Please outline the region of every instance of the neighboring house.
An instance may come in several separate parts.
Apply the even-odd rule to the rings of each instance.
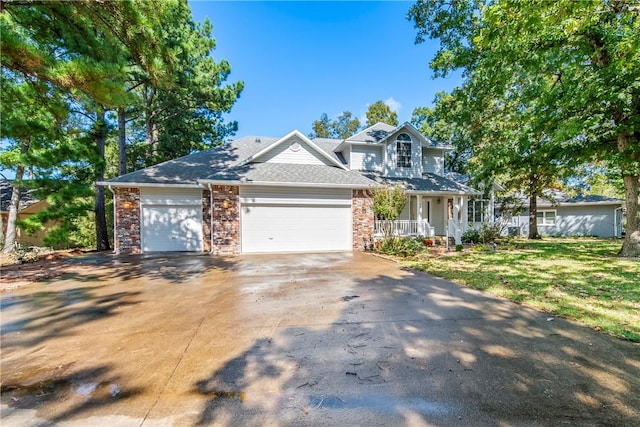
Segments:
[[[624,200],[596,195],[585,195],[570,197],[562,192],[548,191],[545,198],[537,198],[537,221],[538,233],[542,235],[559,236],[621,237],[623,233],[623,224]],[[526,209],[521,215],[512,218],[508,230],[510,234],[528,235],[529,229],[529,213],[528,206],[529,202],[527,198],[522,198],[523,205]]]
[[[362,250],[370,247],[376,234],[380,234],[385,226],[391,226],[397,235],[455,236],[458,241],[466,225],[466,198],[481,193],[444,176],[443,155],[450,147],[432,142],[408,122],[397,127],[379,123],[345,140],[316,138],[312,140],[296,130],[282,137],[244,137],[221,146],[166,162],[99,183],[113,191],[115,211],[114,246],[117,253],[133,253],[163,251],[206,251],[218,254]],[[400,219],[390,224],[374,219],[371,188],[383,184],[404,184],[410,197]]]
[[[488,191],[485,191],[485,185],[478,185],[478,189],[482,191],[481,195],[469,198],[467,205],[467,228],[478,229],[484,224],[493,224],[497,216],[496,193],[504,192],[505,188],[498,183],[494,181]],[[454,172],[446,172],[445,177],[469,186],[470,176]]]
[[[38,200],[32,197],[30,189],[22,188],[17,220],[23,220],[34,214],[43,210],[48,206],[47,202]],[[9,181],[2,179],[0,182],[0,213],[2,221],[3,232],[3,236],[6,236],[6,231],[11,199],[13,192],[13,187]],[[16,228],[16,243],[26,246],[44,246],[43,240],[45,236],[45,231],[39,231],[32,235],[27,234],[19,228]]]

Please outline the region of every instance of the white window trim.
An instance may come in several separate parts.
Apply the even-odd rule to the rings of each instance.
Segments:
[[[537,210],[536,217],[536,222],[538,226],[554,226],[557,218],[557,210],[553,209],[546,209],[544,210]],[[553,213],[553,221],[548,220],[547,215],[549,213]],[[542,214],[542,218],[537,217],[540,214]]]
[[[469,199],[467,206],[467,222],[476,224],[486,222],[490,217],[489,213],[490,199]],[[480,213],[481,221],[475,221],[476,213]],[[469,218],[469,214],[471,214],[471,218]]]
[[[408,169],[412,168],[412,164],[413,162],[412,158],[413,150],[412,146],[413,142],[412,137],[404,132],[396,137],[395,143],[396,149],[396,168]],[[399,144],[409,144],[408,157],[408,165],[400,165],[400,153]]]

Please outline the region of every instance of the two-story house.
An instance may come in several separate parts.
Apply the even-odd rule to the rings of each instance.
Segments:
[[[344,140],[316,138],[312,140],[296,130],[282,137],[245,137],[234,140],[225,145],[179,158],[98,183],[108,187],[114,194],[114,246],[117,253],[133,253],[163,251],[190,251],[226,254],[272,252],[348,251],[367,249],[386,227],[392,227],[392,233],[400,235],[451,236],[459,240],[467,222],[467,200],[480,192],[444,176],[444,153],[452,147],[432,142],[408,122],[396,127],[378,123]],[[387,184],[405,186],[409,199],[400,218],[392,223],[374,218],[371,188]]]

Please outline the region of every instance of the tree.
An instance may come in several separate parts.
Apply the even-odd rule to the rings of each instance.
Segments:
[[[388,185],[386,186],[374,187],[372,191],[373,197],[373,209],[375,217],[380,220],[393,221],[399,217],[407,202],[407,194],[405,188],[400,185],[392,186]],[[386,237],[389,237],[393,229],[390,223],[383,227]]]
[[[454,147],[453,151],[445,153],[445,169],[453,172],[468,174],[467,164],[471,156],[471,130],[467,125],[469,121],[469,111],[463,107],[463,103],[456,101],[455,95],[444,92],[437,92],[435,98],[433,108],[427,107],[417,107],[413,112],[411,122],[422,133],[437,142],[450,144]]]
[[[0,155],[0,164],[7,169],[13,169],[15,173],[15,178],[12,183],[12,194],[7,221],[7,227],[3,242],[2,252],[7,253],[13,251],[16,243],[16,229],[21,195],[25,187],[23,182],[25,170],[38,162],[36,154],[41,151],[49,144],[59,138],[61,126],[68,116],[64,102],[56,92],[52,92],[46,85],[41,84],[37,85],[25,82],[3,68],[0,80],[2,88],[0,92],[0,131],[8,146]],[[49,97],[45,100],[41,95],[49,91]]]
[[[381,100],[379,100],[369,106],[366,115],[367,120],[366,127],[370,127],[379,122],[387,124],[393,126],[397,126],[399,122],[398,121],[397,113]]]
[[[540,148],[556,160],[558,155],[570,153],[574,161],[609,160],[619,169],[624,183],[627,209],[627,231],[620,254],[626,256],[640,256],[640,87],[640,38],[639,11],[632,0],[621,0],[606,2],[577,2],[569,0],[525,3],[503,0],[488,3],[478,0],[451,2],[444,0],[420,0],[410,9],[408,17],[412,19],[418,31],[417,42],[427,37],[440,40],[441,47],[431,62],[436,76],[444,76],[456,69],[462,70],[465,81],[462,89],[476,106],[506,100],[510,94],[517,93],[519,104],[532,109],[526,120],[533,118],[538,135],[543,136],[538,142]],[[519,87],[513,84],[527,80],[531,83]],[[518,114],[506,120],[520,120]]]
[[[326,113],[322,113],[320,119],[313,122],[312,125],[312,131],[309,135],[310,138],[332,138],[331,121]]]
[[[141,93],[142,105],[140,109],[145,133],[145,142],[148,147],[148,152],[145,157],[147,166],[214,146],[223,142],[225,138],[237,131],[237,122],[224,123],[222,115],[229,112],[239,96],[244,86],[243,82],[225,84],[231,70],[230,64],[226,60],[214,61],[212,53],[215,48],[215,40],[212,36],[212,25],[207,19],[202,25],[194,22],[188,5],[184,2],[178,2],[167,8],[167,15],[160,23],[154,26],[156,37],[162,47],[161,51],[169,51],[173,55],[171,81],[160,84],[144,78],[138,88]]]
[[[34,151],[33,141],[16,157],[27,161],[34,170],[38,186],[51,202],[47,211],[34,217],[40,220],[60,219],[64,224],[55,235],[61,237],[75,226],[73,221],[79,215],[93,215],[95,219],[97,249],[109,249],[104,187],[93,188],[95,182],[107,178],[105,151],[113,131],[118,128],[118,174],[126,173],[126,164],[141,166],[215,145],[237,129],[236,122],[224,123],[221,116],[230,110],[242,88],[241,82],[223,86],[231,68],[225,60],[215,62],[211,54],[215,44],[209,23],[200,26],[193,21],[188,4],[183,0],[136,0],[117,2],[77,1],[71,2],[2,1],[0,11],[2,72],[18,82],[38,86],[40,97],[37,101],[47,106],[54,92],[64,94],[69,123],[61,128],[63,134]],[[146,134],[150,144],[127,144],[127,132],[134,137]],[[141,134],[134,114],[140,111],[147,128]],[[87,203],[87,190],[96,197],[93,204]],[[7,135],[15,149],[19,140]],[[20,164],[14,163],[12,167],[19,173]],[[35,99],[22,99],[27,105]],[[31,220],[27,227],[37,227]],[[31,125],[24,119],[23,126]]]
[[[320,119],[313,122],[312,125],[313,130],[309,135],[310,138],[322,138],[345,139],[357,133],[361,127],[359,119],[355,117],[354,118],[352,113],[348,111],[345,111],[335,119],[337,120],[330,120],[325,112],[322,114]]]

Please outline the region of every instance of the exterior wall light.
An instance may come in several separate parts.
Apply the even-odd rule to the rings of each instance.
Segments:
[[[224,209],[228,209],[230,206],[230,202],[227,200],[223,200],[222,205],[222,206]]]
[[[128,201],[125,201],[122,206],[123,206],[124,209],[130,209],[132,207],[132,203]]]

